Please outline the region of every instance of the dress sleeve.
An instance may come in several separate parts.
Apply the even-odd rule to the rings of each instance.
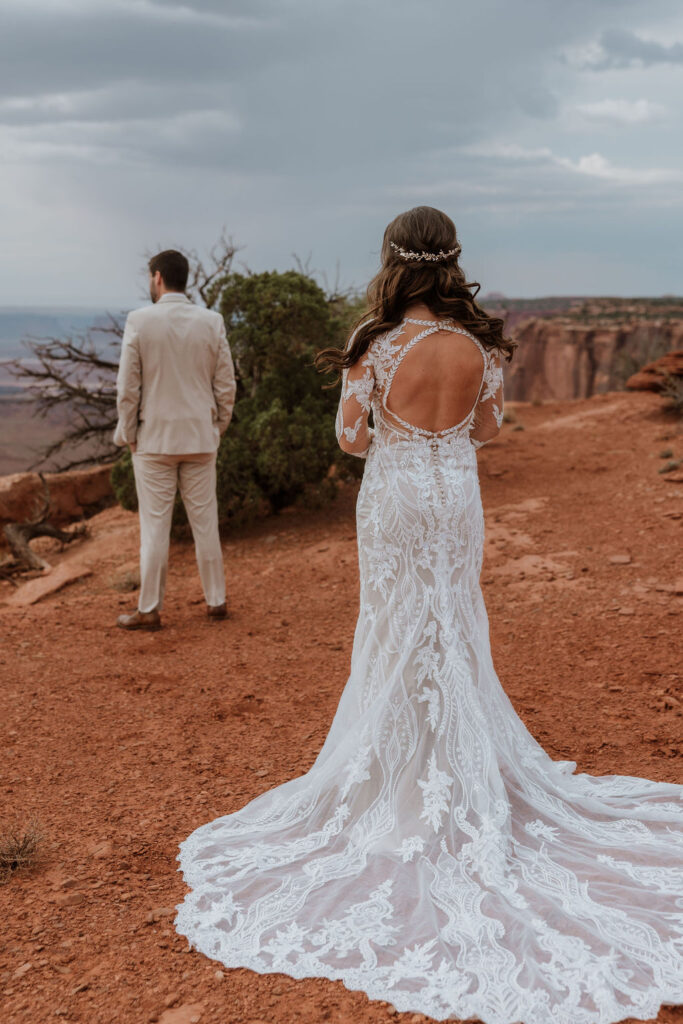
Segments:
[[[486,365],[482,385],[481,394],[478,402],[470,432],[471,441],[477,449],[496,437],[500,431],[503,420],[503,373],[499,351],[488,351],[486,355]]]
[[[336,422],[337,439],[341,448],[346,452],[362,458],[367,456],[372,441],[373,431],[368,425],[368,421],[375,384],[375,378],[370,355],[367,353],[351,367],[343,371],[341,395]]]

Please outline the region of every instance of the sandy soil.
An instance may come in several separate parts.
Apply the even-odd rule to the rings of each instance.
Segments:
[[[201,823],[238,808],[261,791],[309,769],[322,743],[346,679],[357,606],[354,488],[349,486],[325,513],[288,512],[225,542],[233,618],[223,625],[206,621],[190,545],[174,545],[162,633],[129,635],[112,627],[118,612],[133,602],[114,588],[136,564],[136,518],[115,508],[91,520],[92,538],[60,557],[89,564],[92,575],[27,609],[0,610],[0,716],[2,817],[39,820],[45,834],[44,864],[0,887],[2,1021],[38,1022],[221,1024],[420,1021],[334,983],[224,969],[188,949],[172,928],[173,908],[185,891],[175,860],[178,842]],[[681,782],[682,735],[680,549],[683,523],[682,484],[659,473],[665,447],[683,456],[683,437],[652,394],[617,394],[561,405],[519,406],[516,419],[479,457],[487,521],[487,559],[482,581],[490,615],[494,657],[503,684],[527,725],[554,757],[576,759],[581,771],[628,774]],[[657,1020],[683,1023],[683,1009],[664,1008]]]

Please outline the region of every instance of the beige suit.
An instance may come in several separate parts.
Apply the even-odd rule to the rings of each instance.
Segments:
[[[141,584],[138,608],[142,613],[162,608],[165,587],[170,529],[176,492],[179,487],[193,533],[200,575],[207,604],[215,606],[225,602],[225,580],[219,535],[216,495],[216,452],[221,436],[231,419],[235,396],[235,377],[223,319],[221,315],[193,304],[181,293],[165,293],[154,305],[130,312],[126,322],[117,382],[118,422],[113,440],[117,445],[136,445],[133,461],[140,516],[141,552]]]

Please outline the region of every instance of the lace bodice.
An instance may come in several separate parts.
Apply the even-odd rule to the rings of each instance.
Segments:
[[[497,434],[501,426],[503,413],[503,375],[499,352],[485,348],[473,334],[447,320],[435,321],[405,318],[398,327],[376,338],[364,356],[342,375],[342,387],[337,419],[337,437],[345,450],[360,457],[366,457],[374,437],[387,444],[402,441],[428,441],[464,438],[477,448]],[[409,422],[389,407],[389,398],[394,378],[406,355],[428,336],[445,331],[466,337],[476,346],[483,359],[478,393],[467,415],[458,422],[443,430],[433,431]],[[374,430],[369,425],[369,416],[372,411]],[[420,328],[416,333],[410,330],[411,324]]]

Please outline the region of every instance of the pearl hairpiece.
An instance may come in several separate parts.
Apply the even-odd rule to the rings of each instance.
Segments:
[[[461,247],[458,243],[456,247],[448,251],[441,250],[437,253],[425,251],[413,251],[407,250],[398,245],[394,242],[390,241],[390,247],[403,259],[407,261],[424,261],[439,262],[461,253]]]

